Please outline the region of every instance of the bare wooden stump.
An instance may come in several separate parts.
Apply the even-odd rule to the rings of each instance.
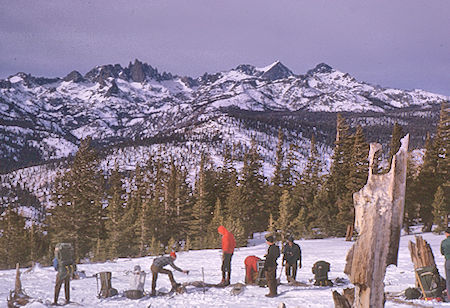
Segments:
[[[336,308],[350,308],[352,307],[348,300],[347,300],[345,296],[341,295],[339,292],[335,291],[333,291],[332,295],[335,307]]]
[[[397,264],[399,242],[403,219],[406,182],[407,151],[409,138],[407,134],[401,141],[401,146],[398,152],[394,155],[390,171],[386,174],[377,175],[372,173],[372,168],[375,154],[382,146],[378,144],[371,144],[369,155],[369,174],[367,183],[360,191],[353,194],[355,210],[355,229],[359,237],[348,253],[346,266],[344,272],[349,276],[350,280],[355,286],[355,300],[352,307],[359,308],[379,308],[384,306],[385,299],[384,294],[384,279],[387,265]]]
[[[427,266],[432,266],[436,267],[434,255],[430,246],[421,236],[415,236],[416,240],[416,243],[410,241],[408,246],[410,251],[411,258],[415,269]]]
[[[28,296],[23,292],[20,277],[20,272],[19,263],[17,263],[16,266],[16,273],[15,286],[14,291],[10,291],[10,294],[7,300],[8,307],[14,307],[23,306],[29,303],[29,302],[31,298]]]

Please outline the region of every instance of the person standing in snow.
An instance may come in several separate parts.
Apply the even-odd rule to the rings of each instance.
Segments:
[[[285,271],[288,282],[295,281],[297,272],[297,261],[299,261],[299,269],[302,265],[301,260],[301,250],[299,245],[295,244],[293,236],[289,236],[288,241],[283,250],[283,263],[285,266]]]
[[[257,257],[252,255],[245,258],[244,262],[246,271],[245,282],[247,284],[254,284],[256,280],[258,272],[257,269],[257,262],[261,260],[261,259]]]
[[[222,265],[221,269],[222,271],[222,279],[219,285],[226,286],[230,284],[231,274],[231,259],[234,252],[234,248],[236,247],[236,242],[234,237],[232,233],[228,231],[223,225],[218,227],[218,233],[222,235]]]
[[[280,251],[279,247],[275,243],[275,238],[271,235],[266,236],[266,237],[266,242],[269,246],[266,256],[265,255],[266,259],[264,265],[264,269],[265,275],[269,289],[269,293],[264,296],[268,297],[273,297],[277,296],[277,282],[276,278],[277,260],[280,255]]]
[[[441,243],[441,254],[445,256],[445,266],[446,280],[447,298],[450,298],[450,227],[448,227],[445,232],[446,237]]]
[[[167,265],[171,265],[175,270],[188,274],[190,272],[187,270],[183,270],[178,267],[174,264],[175,258],[176,260],[176,255],[174,251],[172,251],[169,256],[165,256],[159,257],[154,259],[152,266],[151,264],[152,280],[152,288],[151,295],[154,296],[156,295],[156,282],[158,277],[158,273],[168,274],[172,287],[171,291],[175,291],[178,286],[179,286],[174,279],[173,274],[170,270],[162,268]]]

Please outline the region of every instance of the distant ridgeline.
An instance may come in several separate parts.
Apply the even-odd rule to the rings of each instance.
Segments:
[[[368,142],[377,141],[384,145],[384,155],[378,155],[373,168],[374,173],[386,173],[405,133],[409,133],[412,147],[427,150],[411,153],[408,168],[404,227],[421,222],[428,232],[433,224],[443,227],[447,210],[448,135],[449,131],[448,98],[419,90],[404,91],[371,86],[322,64],[302,75],[295,75],[278,61],[263,69],[244,64],[230,71],[204,75],[196,79],[163,73],[137,60],[126,68],[116,65],[96,67],[84,76],[74,71],[62,79],[37,78],[21,73],[0,81],[0,151],[2,156],[0,182],[0,248],[0,267],[12,267],[17,262],[25,263],[38,260],[45,263],[51,260],[49,245],[61,241],[74,243],[77,258],[91,257],[98,260],[163,253],[176,247],[186,249],[214,248],[219,242],[217,227],[223,224],[234,234],[239,245],[244,245],[251,234],[267,230],[278,231],[281,239],[290,234],[312,238],[344,235],[353,221],[352,195],[366,183],[368,171]],[[16,245],[17,241],[31,243],[25,247]]]
[[[347,73],[340,72],[323,63],[303,75],[296,75],[278,61],[262,69],[249,65],[241,65],[231,70],[194,78],[176,76],[169,73],[161,73],[149,65],[136,60],[127,67],[117,65],[97,66],[83,76],[75,70],[63,78],[37,78],[24,73],[19,73],[0,81],[0,173],[61,159],[75,153],[82,138],[90,135],[97,147],[111,150],[118,147],[145,146],[156,144],[176,144],[181,147],[188,146],[189,142],[199,142],[220,152],[226,147],[238,142],[250,145],[250,140],[256,136],[265,141],[259,144],[270,154],[263,159],[269,159],[275,147],[278,128],[282,129],[287,143],[302,143],[314,134],[318,143],[328,148],[333,147],[336,131],[336,112],[342,113],[354,131],[358,124],[362,126],[368,141],[389,142],[393,124],[397,122],[411,135],[411,148],[423,148],[427,131],[434,135],[441,102],[450,98],[419,90],[407,91],[384,88],[357,81]]]

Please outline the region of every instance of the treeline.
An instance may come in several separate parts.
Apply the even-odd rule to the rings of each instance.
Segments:
[[[195,173],[171,156],[152,156],[132,171],[115,169],[105,174],[100,165],[100,156],[89,138],[83,140],[68,170],[58,175],[53,187],[51,198],[52,204],[44,219],[28,222],[19,204],[2,205],[6,209],[0,217],[0,268],[12,268],[16,262],[27,265],[33,261],[48,264],[53,256],[53,248],[57,242],[70,242],[74,245],[77,259],[99,261],[121,257],[131,257],[161,254],[170,250],[216,248],[221,245],[217,227],[222,224],[234,234],[239,245],[243,246],[254,232],[269,230],[278,232],[281,241],[288,233],[305,238],[318,238],[353,234],[354,213],[352,194],[365,185],[368,173],[368,145],[362,127],[350,128],[344,116],[338,115],[334,152],[329,173],[324,174],[324,163],[320,157],[313,134],[306,165],[301,167],[293,144],[285,152],[283,130],[279,130],[273,176],[269,179],[264,176],[262,159],[255,142],[240,155],[243,161],[236,162],[236,149],[226,148],[220,165],[213,163],[207,152],[203,154]],[[422,223],[426,232],[435,224],[438,232],[447,226],[450,209],[448,166],[449,136],[449,123],[448,108],[443,103],[434,139],[428,136],[423,164],[419,165],[409,162],[405,208],[405,230],[418,223]],[[401,125],[394,124],[387,160],[374,165],[373,173],[387,172],[393,156],[400,148],[400,140],[405,134]],[[236,165],[242,163],[242,167],[237,170]]]

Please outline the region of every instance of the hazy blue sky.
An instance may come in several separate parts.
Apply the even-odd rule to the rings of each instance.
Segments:
[[[225,0],[159,0],[135,1],[93,0],[89,1],[41,0],[20,1],[0,0],[0,78],[22,71],[38,76],[64,76],[72,70],[77,70],[84,74],[96,65],[119,63],[124,66],[137,57],[162,71],[195,77],[205,73],[231,69],[240,64],[251,64],[262,68],[278,59],[297,74],[302,74],[319,63],[324,62],[339,70],[349,73],[359,80],[388,87],[407,89],[420,88],[433,92],[450,95],[450,0],[378,0],[374,1],[350,0]]]

